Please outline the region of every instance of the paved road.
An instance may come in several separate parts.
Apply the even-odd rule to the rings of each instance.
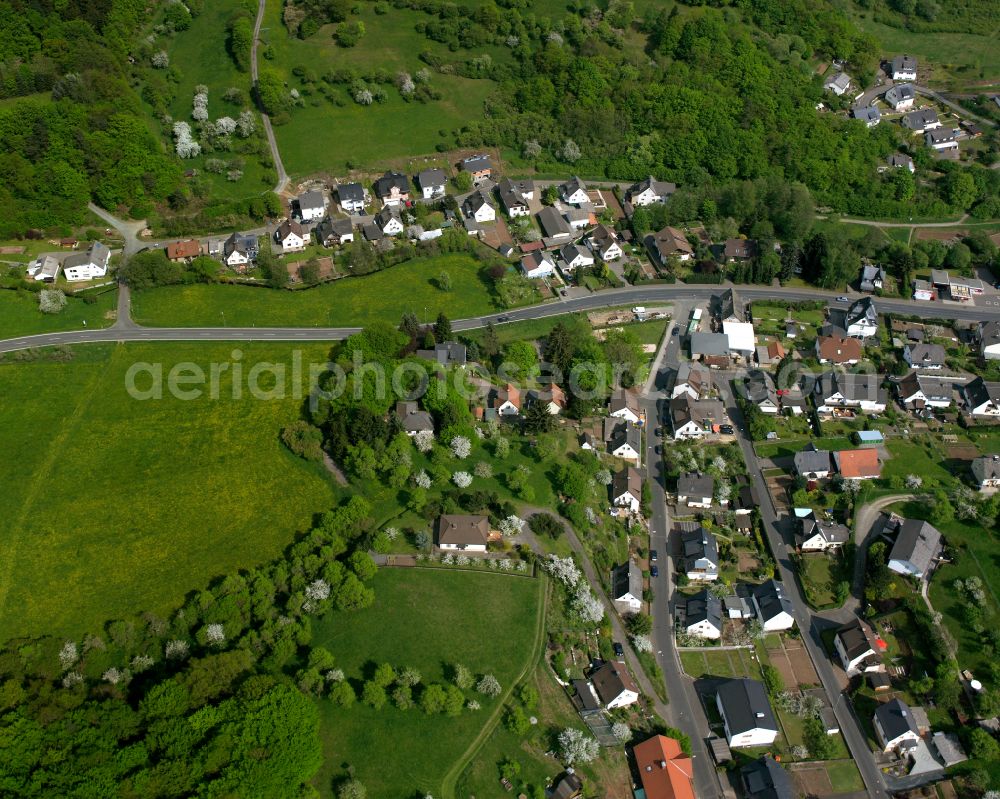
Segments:
[[[148,244],[143,242],[139,238],[139,234],[146,226],[146,220],[120,220],[101,207],[92,202],[88,204],[90,210],[118,232],[124,240],[123,255],[126,260]]]
[[[877,767],[857,717],[841,687],[841,682],[823,646],[820,636],[822,619],[810,612],[796,580],[790,557],[792,540],[788,529],[780,524],[746,430],[745,420],[735,402],[728,381],[720,380],[719,385],[730,416],[740,433],[737,439],[760,499],[759,510],[763,526],[776,561],[776,577],[781,579],[786,595],[793,604],[793,615],[801,633],[804,646],[808,652],[835,714],[851,755],[859,769],[871,799],[888,799],[889,795],[883,775]]]
[[[268,114],[264,112],[263,108],[259,108],[265,132],[278,178],[274,191],[280,194],[285,188],[289,182],[289,177],[284,168],[270,119]],[[251,58],[251,77],[255,88],[258,82],[258,49],[259,37],[265,10],[265,0],[258,0],[258,5],[253,36]]]

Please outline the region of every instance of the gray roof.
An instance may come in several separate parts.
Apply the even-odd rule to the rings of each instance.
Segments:
[[[505,208],[509,209],[516,206],[522,206],[527,207],[527,202],[522,193],[520,187],[508,178],[504,177],[499,183],[497,188],[501,200]]]
[[[850,531],[845,525],[827,520],[820,520],[810,517],[802,519],[801,535],[804,540],[819,534],[828,545],[846,544],[850,539]]]
[[[797,795],[793,787],[793,781],[788,772],[770,756],[766,755],[739,770],[747,799],[796,799]]]
[[[626,443],[637,453],[642,453],[641,434],[641,430],[637,425],[626,421],[624,425],[617,431],[615,436],[611,442],[611,450],[617,449]]]
[[[900,525],[898,534],[889,555],[889,559],[909,562],[925,575],[940,547],[941,533],[926,521],[914,519],[907,519]]]
[[[389,222],[393,219],[402,222],[400,212],[396,206],[387,205],[382,208],[376,216],[375,218],[379,226],[384,229]]]
[[[419,410],[416,402],[401,402],[396,403],[396,415],[404,430],[408,432],[433,431],[434,427],[431,415],[425,411]]]
[[[901,153],[895,153],[888,158],[889,167],[903,167],[910,168],[913,164],[913,159],[908,155]]]
[[[907,345],[912,363],[915,365],[922,364],[934,364],[945,365],[947,356],[943,346],[938,344],[918,343]]]
[[[62,265],[63,269],[79,266],[91,264],[102,267],[106,266],[110,255],[110,249],[100,241],[92,241],[90,246],[86,251],[69,255],[63,260]]]
[[[953,129],[946,127],[940,127],[925,132],[925,137],[928,143],[932,144],[953,141],[955,140],[955,133]]]
[[[435,168],[421,170],[417,176],[417,180],[421,188],[427,188],[439,186],[443,186],[446,181],[446,175],[441,169]]]
[[[689,626],[708,620],[716,629],[722,630],[722,600],[707,589],[687,597],[684,606],[684,625]]]
[[[982,347],[996,344],[1000,344],[1000,320],[988,320],[980,323],[978,332]]]
[[[898,698],[894,698],[888,702],[881,704],[876,710],[874,716],[878,722],[887,741],[891,741],[908,732],[919,735],[918,727],[909,706]]]
[[[680,522],[675,525],[675,529],[681,529],[681,547],[684,559],[685,568],[693,567],[697,560],[703,559],[717,567],[719,562],[718,545],[715,536],[696,523],[690,522]]]
[[[714,489],[714,479],[709,475],[694,473],[689,473],[679,476],[677,483],[677,493],[681,496],[704,497],[712,497]]]
[[[319,190],[312,190],[302,194],[297,197],[300,209],[311,208],[323,208],[325,205],[325,197],[323,192]]]
[[[353,233],[353,226],[350,218],[340,218],[334,219],[330,217],[326,217],[316,226],[315,230],[318,238],[322,242],[331,237],[339,237]]]
[[[885,96],[887,101],[891,104],[896,104],[903,100],[912,99],[916,96],[912,86],[908,84],[896,84],[887,91]]]
[[[364,201],[364,187],[359,183],[345,183],[338,185],[337,192],[341,202],[348,201]]]
[[[482,154],[465,158],[461,161],[461,165],[464,170],[472,172],[479,171],[492,170],[492,166],[491,161],[488,155]]]
[[[467,350],[466,345],[459,342],[451,341],[437,343],[433,349],[419,349],[416,353],[417,357],[427,360],[433,360],[444,366],[465,365],[467,360]]]
[[[856,106],[851,109],[851,113],[853,118],[862,120],[867,122],[871,121],[878,122],[881,118],[881,113],[878,107],[874,106]]]
[[[974,459],[971,464],[971,469],[974,476],[979,483],[987,479],[996,479],[1000,478],[1000,455],[991,455]]]
[[[387,171],[384,175],[375,181],[375,190],[377,195],[381,197],[388,196],[393,187],[397,187],[401,193],[408,193],[410,188],[409,182],[406,176],[400,173],[392,171]]]
[[[717,310],[718,318],[723,320],[734,318],[740,321],[746,321],[746,311],[745,306],[741,298],[732,288],[724,290],[721,294],[713,296],[713,303]]]
[[[996,404],[1000,404],[1000,383],[987,383],[980,376],[965,385],[965,391],[966,397],[971,407],[977,407],[985,403],[990,402]]]
[[[634,184],[630,187],[628,193],[630,197],[643,192],[651,188],[657,197],[668,197],[676,192],[676,184],[664,181],[660,181],[650,175],[645,179]]]
[[[623,692],[627,690],[639,693],[638,688],[624,665],[616,662],[607,662],[590,675],[591,681],[598,695],[604,704],[616,699]]]
[[[821,375],[817,384],[818,394],[825,399],[839,392],[846,400],[859,401],[877,401],[880,397],[880,385],[883,378],[879,375],[849,372],[840,372],[830,371]]]
[[[938,115],[934,109],[919,109],[908,113],[902,118],[902,124],[906,127],[912,130],[923,130],[927,125],[932,124],[938,121]]]
[[[565,262],[569,263],[573,261],[578,255],[582,255],[591,260],[594,260],[589,251],[581,245],[574,243],[569,243],[560,248],[560,255]]]
[[[642,599],[642,576],[641,571],[636,563],[631,559],[626,563],[612,569],[612,599],[618,600],[629,594],[637,599]]]
[[[856,618],[838,629],[836,634],[839,639],[848,659],[852,661],[870,652],[874,652],[877,656],[879,651],[872,628],[860,618]]]
[[[728,337],[725,333],[695,332],[690,335],[690,350],[692,356],[699,355],[728,355],[730,350]]]
[[[839,88],[843,91],[846,91],[850,84],[851,80],[850,76],[844,72],[840,72],[826,79],[824,86],[829,87],[835,87]]]
[[[770,706],[764,686],[760,681],[748,679],[731,679],[722,683],[718,689],[718,698],[723,709],[730,733],[734,735],[760,728],[778,731],[777,722]]]
[[[637,499],[641,501],[642,478],[640,472],[633,467],[629,466],[614,474],[611,489],[614,497],[624,496],[627,492]]]
[[[721,401],[708,399],[693,400],[686,393],[669,401],[672,422],[675,430],[689,422],[693,422],[703,428],[706,424],[720,423],[724,417],[725,408]]]
[[[847,326],[863,321],[867,321],[874,324],[878,323],[878,315],[873,301],[869,296],[853,302],[849,307],[845,319]]]
[[[795,470],[799,475],[827,471],[831,470],[830,452],[825,450],[819,450],[810,444],[807,448],[797,452],[793,457],[793,461]]]
[[[258,246],[256,237],[235,232],[228,237],[224,243],[223,248],[224,255],[229,256],[234,250],[245,255],[257,249]]]
[[[792,615],[792,604],[785,595],[783,588],[777,581],[771,579],[751,589],[762,617],[761,621],[766,621],[776,617],[783,612]]]
[[[569,196],[580,190],[586,191],[586,187],[583,181],[578,176],[573,176],[572,178],[559,186],[560,195]]]
[[[543,231],[547,236],[552,237],[563,235],[568,235],[571,231],[569,224],[558,210],[552,206],[546,206],[538,213],[538,220],[542,227]]]
[[[463,203],[462,209],[467,215],[471,216],[484,206],[493,207],[488,196],[482,190],[478,190],[470,194]]]
[[[907,71],[915,71],[917,68],[917,59],[913,56],[906,54],[895,56],[891,62],[891,68],[892,72]]]

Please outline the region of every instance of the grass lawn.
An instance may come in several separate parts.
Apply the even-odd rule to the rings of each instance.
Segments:
[[[112,324],[117,302],[117,291],[113,286],[110,291],[97,295],[98,301],[93,304],[88,304],[78,297],[67,297],[68,305],[59,315],[42,314],[38,309],[38,295],[30,292],[20,291],[0,290],[0,338],[8,338],[26,335],[80,329],[85,326],[93,329],[106,327]]]
[[[77,347],[73,363],[33,362],[0,366],[0,444],[6,456],[0,464],[5,503],[0,522],[0,638],[47,633],[71,635],[98,631],[105,620],[142,610],[163,613],[178,604],[186,591],[204,586],[211,578],[276,557],[310,521],[313,515],[334,503],[335,493],[327,476],[284,450],[277,437],[281,427],[298,416],[301,400],[231,400],[229,373],[222,375],[220,400],[200,399],[183,402],[166,394],[163,400],[136,401],[126,393],[126,371],[135,362],[163,363],[165,374],[175,363],[227,361],[233,346],[200,344],[132,344]],[[245,363],[289,360],[291,347],[271,344],[240,344]],[[306,360],[326,358],[325,346],[300,347]]]
[[[494,82],[432,72],[430,86],[442,95],[440,100],[405,102],[394,85],[385,85],[387,101],[364,107],[355,103],[346,84],[328,86],[331,100],[319,93],[316,85],[305,83],[291,74],[299,66],[318,76],[337,69],[352,68],[366,74],[379,67],[394,76],[399,70],[414,74],[427,65],[417,57],[426,50],[447,61],[458,61],[487,53],[496,62],[510,61],[508,49],[496,47],[451,53],[444,44],[430,40],[415,30],[417,24],[433,18],[419,11],[394,7],[385,15],[376,14],[373,5],[364,4],[350,20],[363,22],[367,32],[355,48],[342,48],[331,38],[336,26],[328,24],[304,41],[290,36],[281,18],[283,4],[270,2],[267,8],[262,35],[276,57],[261,64],[279,69],[303,95],[304,105],[293,109],[290,121],[274,128],[284,164],[290,174],[301,175],[321,171],[342,172],[355,166],[384,167],[393,159],[434,153],[437,143],[452,143],[451,132],[472,120],[482,118],[485,99],[496,87]]]
[[[808,443],[813,442],[817,448],[834,451],[856,448],[846,437],[825,437],[823,438],[807,438],[791,440],[768,441],[755,443],[754,447],[758,457],[765,458],[788,457],[793,456],[798,452]]]
[[[362,681],[372,660],[418,669],[424,684],[447,681],[449,664],[462,663],[477,674],[493,672],[506,692],[538,652],[534,649],[544,582],[539,580],[495,574],[419,569],[382,569],[373,582],[376,600],[371,608],[343,615],[331,614],[314,625],[313,644],[328,647],[351,682]],[[314,783],[323,796],[332,796],[333,783],[344,776],[348,765],[366,786],[370,797],[407,797],[429,793],[440,795],[442,782],[491,718],[501,701],[466,692],[483,704],[480,711],[464,711],[460,717],[428,716],[418,709],[402,711],[390,706],[377,711],[359,703],[343,709],[323,699],[320,703],[324,764]],[[475,612],[475,624],[469,623],[469,611]]]
[[[845,793],[864,790],[864,784],[857,767],[852,760],[840,760],[826,763],[826,768],[833,790],[837,793]]]
[[[625,326],[624,329],[636,335],[641,344],[659,345],[670,321],[669,319],[656,319]]]
[[[835,584],[840,576],[835,568],[839,556],[822,554],[813,554],[802,556],[800,577],[804,587],[807,601],[815,608],[821,608],[831,606],[835,601]]]
[[[482,315],[496,311],[497,306],[479,262],[465,255],[446,255],[404,263],[370,275],[349,278],[301,291],[279,291],[249,286],[206,284],[163,287],[133,294],[133,317],[141,324],[153,326],[220,326],[223,320],[227,326],[361,326],[376,319],[398,324],[403,312],[413,312],[422,320],[433,321],[442,310],[453,319]],[[436,287],[436,280],[443,270],[451,276],[453,290],[445,292]]]
[[[909,475],[913,474],[922,478],[927,485],[931,480],[938,485],[947,487],[956,483],[955,470],[949,468],[947,454],[936,438],[927,435],[912,439],[891,438],[885,443],[892,457],[885,461],[882,474],[885,480],[897,476],[904,479]]]
[[[745,677],[760,679],[760,668],[752,659],[750,650],[741,649],[720,651],[716,650],[696,651],[680,651],[681,662],[685,672],[690,676],[695,678],[712,676],[728,678]]]

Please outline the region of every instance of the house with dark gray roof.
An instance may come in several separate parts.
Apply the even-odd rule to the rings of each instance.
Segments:
[[[567,238],[571,236],[572,230],[569,224],[561,213],[554,206],[545,206],[538,214],[538,221],[546,238],[554,239]]]
[[[847,674],[850,675],[872,671],[878,671],[883,668],[882,651],[874,632],[869,624],[860,618],[856,618],[837,630],[834,640],[834,647]]]
[[[971,463],[970,468],[974,479],[979,490],[988,490],[1000,488],[1000,455],[989,455],[974,459]]]
[[[679,598],[677,606],[678,627],[684,633],[706,639],[717,640],[722,636],[722,600],[717,596],[706,589],[695,594]]]
[[[315,227],[314,232],[319,243],[326,247],[331,247],[354,241],[353,225],[349,218],[336,218],[326,217]]]
[[[762,625],[766,632],[786,630],[794,626],[795,622],[792,603],[786,596],[782,585],[773,579],[771,579],[762,584],[751,588],[751,595],[756,614]]]
[[[765,746],[772,744],[778,735],[777,722],[768,700],[766,690],[760,681],[748,679],[731,679],[723,682],[718,689],[716,696],[716,703],[724,724],[726,741],[730,747],[742,747]]]
[[[512,218],[527,216],[529,215],[529,207],[528,200],[520,189],[518,184],[505,177],[499,183],[497,187],[498,194],[505,211]]]
[[[658,180],[651,175],[645,179],[631,186],[626,193],[626,200],[634,206],[645,206],[657,203],[665,203],[676,190],[676,184]]]
[[[409,200],[410,183],[406,176],[398,172],[388,170],[384,175],[376,180],[374,186],[376,196],[385,204],[395,206]]]
[[[847,526],[827,519],[817,519],[815,514],[810,508],[807,513],[799,514],[800,509],[796,509],[796,515],[800,526],[795,536],[797,545],[802,552],[825,552],[840,548],[850,540],[850,531]]]
[[[365,202],[365,192],[363,186],[359,183],[346,183],[338,185],[337,190],[338,198],[342,208],[347,212],[356,214],[364,212]]]
[[[314,221],[323,217],[326,209],[326,200],[324,192],[319,190],[312,190],[299,195],[296,201],[299,209],[299,217],[304,222]]]
[[[643,599],[642,594],[643,580],[641,571],[634,560],[630,559],[625,563],[614,568],[611,575],[612,599],[616,609],[620,613],[624,615],[641,612]]]
[[[889,73],[893,80],[916,80],[918,63],[916,57],[906,54],[894,56],[889,65]]]
[[[976,336],[979,347],[979,351],[985,360],[993,360],[1000,359],[1000,320],[980,321]]]
[[[1000,383],[987,383],[980,376],[965,385],[960,389],[964,399],[966,408],[973,416],[992,417],[1000,416]]]
[[[908,705],[897,697],[887,702],[882,704],[876,709],[873,719],[873,725],[879,742],[885,753],[896,751],[905,752],[916,747],[920,740],[919,730],[912,711]]]
[[[831,455],[829,451],[817,449],[814,443],[810,443],[802,450],[793,455],[793,463],[796,474],[807,479],[821,479],[829,476],[831,469]]]
[[[795,790],[791,776],[784,768],[769,755],[765,755],[760,758],[740,768],[740,777],[746,799],[797,799],[798,795]]]
[[[443,170],[436,168],[431,168],[420,171],[417,176],[417,182],[421,189],[423,198],[426,199],[432,199],[444,196],[445,192],[447,178]]]
[[[888,568],[896,573],[913,576],[922,579],[926,577],[941,548],[941,533],[933,526],[926,521],[915,519],[907,519],[899,523],[897,536],[889,554]]]
[[[421,432],[434,432],[434,427],[432,417],[428,412],[420,410],[416,402],[412,401],[401,401],[396,403],[396,416],[404,432],[411,436]]]
[[[884,97],[886,102],[892,107],[894,111],[902,111],[912,107],[914,103],[916,95],[912,86],[908,84],[896,84],[888,89]]]
[[[718,545],[714,535],[695,522],[676,522],[674,529],[680,532],[682,563],[683,569],[690,581],[708,582],[717,580],[719,575],[719,558]]]
[[[415,354],[418,358],[435,361],[441,366],[449,367],[453,366],[464,367],[467,362],[467,345],[454,341],[436,343],[434,349],[418,349]]]
[[[574,205],[581,205],[590,201],[587,193],[585,184],[579,177],[573,176],[572,178],[559,186],[559,194],[564,202]]]
[[[879,107],[872,105],[866,106],[854,106],[851,110],[851,117],[865,123],[866,127],[871,128],[879,124],[881,120],[881,113]]]
[[[714,399],[705,399],[693,400],[688,394],[683,394],[670,400],[670,413],[674,440],[704,437],[712,433],[714,426],[722,423],[726,420],[725,407],[721,401]]]
[[[699,360],[707,356],[728,356],[730,352],[729,337],[724,333],[702,332],[693,332],[689,339],[690,354],[692,360]]]
[[[930,343],[909,343],[904,346],[903,353],[904,360],[914,369],[923,369],[940,370],[946,365],[947,359],[946,351],[942,345]]]
[[[915,133],[921,134],[927,131],[941,127],[941,123],[935,110],[931,108],[926,109],[920,109],[907,113],[902,119],[901,124],[906,128]]]
[[[714,480],[711,475],[696,473],[686,473],[679,476],[677,482],[677,489],[678,505],[686,505],[687,507],[710,508],[713,502]]]

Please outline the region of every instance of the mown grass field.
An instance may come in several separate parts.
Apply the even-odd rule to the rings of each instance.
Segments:
[[[433,321],[440,311],[455,319],[486,314],[499,310],[490,292],[489,281],[478,262],[465,255],[448,255],[405,263],[371,275],[346,279],[307,290],[294,292],[244,286],[204,284],[162,287],[133,295],[133,317],[141,324],[155,326],[360,326],[376,320],[398,322],[404,312],[413,312],[423,320]],[[443,270],[449,273],[452,281],[452,291],[445,292],[437,287],[436,280]]]
[[[442,98],[425,103],[404,101],[394,85],[386,85],[388,101],[363,107],[353,102],[346,84],[332,87],[343,105],[336,105],[291,75],[294,68],[302,67],[319,77],[332,69],[349,67],[365,73],[380,67],[393,75],[402,70],[413,74],[427,65],[417,57],[421,51],[429,51],[449,61],[460,60],[488,52],[495,61],[509,56],[497,47],[451,53],[445,45],[426,38],[413,27],[432,18],[420,12],[396,8],[381,16],[375,13],[371,4],[360,5],[361,13],[350,17],[350,21],[362,21],[367,31],[355,48],[342,48],[331,38],[336,26],[328,24],[304,41],[290,36],[281,18],[282,4],[270,3],[267,8],[262,37],[274,51],[275,59],[262,64],[280,69],[293,87],[304,93],[305,105],[294,109],[289,122],[274,128],[285,167],[294,176],[321,171],[344,172],[349,164],[366,167],[379,167],[394,159],[434,153],[437,143],[454,141],[449,133],[470,121],[483,118],[483,102],[495,88],[494,82],[432,72],[431,86],[442,94]]]
[[[0,365],[0,444],[5,454],[0,466],[0,638],[43,633],[73,635],[98,631],[103,621],[144,610],[163,613],[181,602],[186,591],[204,586],[213,577],[274,558],[336,498],[328,476],[285,451],[279,441],[279,428],[298,417],[300,399],[255,401],[244,386],[244,399],[232,400],[228,372],[220,380],[220,399],[136,401],[126,391],[126,371],[135,362],[164,363],[164,378],[175,363],[189,361],[201,365],[230,360],[231,345],[185,344],[135,344],[77,347],[72,363],[36,362]],[[290,346],[241,344],[244,365],[260,361],[288,362]],[[326,358],[325,346],[301,348],[305,360]]]
[[[315,624],[312,644],[328,647],[351,682],[363,681],[372,662],[415,668],[422,674],[422,684],[449,681],[451,664],[461,663],[478,675],[493,672],[506,692],[532,659],[543,585],[540,580],[496,574],[422,569],[384,569],[374,578],[375,603],[371,608],[342,615],[332,614]],[[469,691],[465,695],[481,702],[480,711],[464,710],[460,717],[429,716],[417,708],[403,711],[389,705],[377,711],[359,702],[348,708],[337,707],[327,700],[320,700],[324,764],[314,783],[324,796],[333,796],[333,786],[352,769],[372,797],[407,797],[427,794],[440,795],[443,778],[459,761],[501,702]]]
[[[67,307],[59,314],[43,314],[38,309],[38,294],[21,291],[0,291],[0,338],[10,338],[19,336],[79,329],[86,327],[94,329],[107,327],[114,322],[113,313],[117,304],[117,291],[113,289],[98,296],[97,303],[87,304],[81,298],[69,297]]]

